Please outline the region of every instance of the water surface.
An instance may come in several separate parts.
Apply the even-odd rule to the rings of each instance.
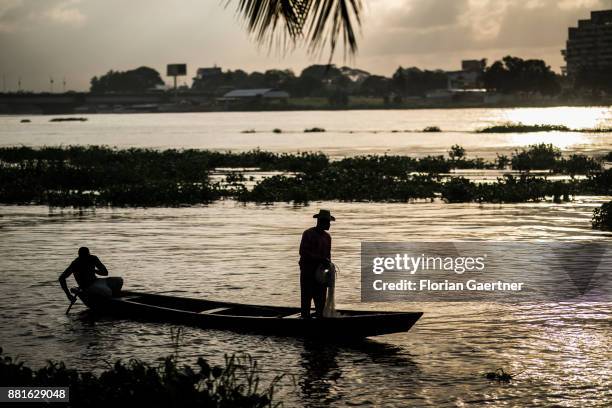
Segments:
[[[540,404],[607,406],[612,381],[610,365],[612,332],[609,303],[493,304],[486,303],[434,304],[395,303],[365,304],[359,302],[359,248],[361,240],[580,240],[593,241],[610,240],[610,235],[590,229],[591,211],[605,199],[579,197],[575,202],[502,205],[423,203],[409,204],[315,203],[307,207],[282,204],[263,206],[223,201],[207,206],[167,209],[98,209],[94,211],[52,210],[37,206],[0,206],[0,282],[0,344],[9,352],[35,364],[47,358],[61,359],[76,367],[98,369],[114,359],[137,357],[151,362],[173,352],[170,332],[176,326],[108,319],[92,320],[79,304],[65,317],[66,302],[56,278],[74,257],[78,246],[86,244],[102,259],[113,275],[123,275],[130,290],[169,291],[187,296],[277,305],[297,305],[299,294],[297,251],[301,231],[312,224],[312,214],[320,207],[332,208],[338,219],[331,229],[334,238],[333,259],[341,267],[336,298],[340,306],[397,310],[423,310],[425,315],[410,332],[381,337],[354,347],[325,345],[299,340],[187,328],[180,346],[181,360],[192,363],[198,355],[220,362],[224,353],[249,352],[260,361],[266,379],[284,371],[295,376],[297,388],[287,382],[281,395],[290,405],[333,406],[380,404],[387,406],[460,404],[486,401],[508,406]],[[500,367],[520,375],[508,386],[483,380],[482,373]]]
[[[612,109],[600,107],[587,108],[561,107],[560,108],[450,109],[338,111],[161,113],[157,114],[101,114],[79,115],[87,118],[88,122],[67,122],[49,123],[50,116],[0,116],[0,145],[106,145],[122,147],[187,148],[246,150],[260,148],[264,150],[289,152],[304,151],[322,151],[334,157],[359,154],[378,153],[421,155],[446,153],[452,144],[459,144],[466,148],[469,154],[492,159],[498,153],[507,154],[522,146],[537,143],[552,143],[569,152],[606,153],[612,149],[612,133],[545,132],[541,133],[479,134],[474,131],[493,125],[509,122],[529,125],[540,124],[563,125],[571,129],[612,127]],[[439,126],[443,133],[424,133],[420,131],[428,126]],[[304,133],[305,128],[320,127],[326,129],[326,133]],[[19,120],[28,117],[33,123],[22,124]],[[282,133],[273,133],[275,128],[281,129]],[[257,133],[242,133],[253,129]]]
[[[550,202],[503,205],[424,203],[313,203],[308,207],[283,204],[268,206],[221,201],[211,205],[182,208],[63,210],[37,206],[0,206],[0,346],[35,366],[47,358],[60,359],[77,368],[99,370],[115,359],[136,357],[150,362],[174,352],[170,334],[177,326],[112,319],[92,319],[80,304],[67,317],[64,313],[67,303],[56,279],[74,257],[79,246],[88,245],[108,267],[112,275],[124,276],[127,288],[197,297],[277,305],[299,304],[297,253],[301,231],[313,224],[312,214],[320,207],[331,208],[338,220],[333,226],[333,259],[340,267],[336,302],[343,307],[425,311],[425,315],[410,332],[380,337],[356,346],[324,345],[307,341],[186,328],[179,349],[181,361],[192,364],[198,355],[221,363],[224,353],[249,352],[260,361],[265,379],[284,372],[295,377],[296,387],[288,382],[280,393],[287,406],[432,406],[489,403],[499,406],[610,406],[612,329],[609,303],[494,304],[490,303],[430,304],[402,303],[360,304],[359,250],[361,241],[538,240],[601,242],[609,240],[611,235],[590,229],[591,211],[611,197],[578,197],[571,203],[555,204]],[[470,155],[491,158],[532,143],[553,143],[567,152],[606,153],[612,149],[612,134],[561,132],[491,135],[475,134],[474,130],[508,121],[530,124],[562,124],[574,129],[612,126],[612,108],[542,108],[372,111],[86,115],[88,122],[48,123],[49,116],[28,116],[33,123],[18,123],[23,116],[0,116],[0,146],[98,144],[122,147],[195,148],[246,150],[257,148],[287,152],[320,150],[336,157],[355,154],[444,154],[453,143],[463,145]],[[518,375],[511,385],[487,382],[481,374],[501,367]],[[435,124],[443,129],[442,133],[423,133],[418,130]],[[325,127],[327,133],[303,133],[304,128]],[[480,172],[476,177],[497,176]],[[257,133],[241,133],[252,128]]]

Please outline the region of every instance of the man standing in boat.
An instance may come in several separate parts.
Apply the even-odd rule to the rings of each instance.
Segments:
[[[95,275],[108,276],[108,270],[102,263],[97,256],[90,254],[88,247],[81,247],[78,251],[78,256],[59,277],[59,281],[62,288],[71,302],[75,301],[76,297],[70,293],[66,280],[73,273],[75,278],[80,289],[90,294],[106,297],[111,297],[120,293],[124,280],[120,277],[99,278]]]
[[[316,317],[322,317],[326,299],[326,288],[325,284],[318,282],[316,278],[316,271],[320,266],[327,267],[331,266],[331,237],[328,231],[331,225],[331,221],[336,221],[329,210],[321,209],[318,214],[312,216],[318,220],[316,226],[308,229],[303,232],[299,251],[300,257],[299,263],[300,269],[301,311],[301,317],[306,319],[310,317],[311,302],[314,300]]]

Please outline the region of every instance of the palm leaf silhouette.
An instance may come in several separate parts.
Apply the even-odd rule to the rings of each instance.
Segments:
[[[227,4],[236,3],[238,15],[246,22],[247,29],[260,44],[277,45],[285,49],[303,40],[308,46],[309,52],[314,53],[321,52],[328,43],[330,49],[330,61],[341,39],[344,46],[345,54],[355,55],[357,51],[357,45],[356,30],[361,24],[362,4],[361,0],[228,0]]]

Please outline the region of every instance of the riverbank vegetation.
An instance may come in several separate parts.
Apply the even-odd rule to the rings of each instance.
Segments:
[[[323,128],[319,127],[313,127],[311,128],[306,128],[304,131],[304,133],[323,133],[327,131]]]
[[[525,125],[521,123],[504,123],[506,124],[496,125],[484,128],[477,131],[479,133],[524,133],[539,132],[562,131],[571,131],[571,129],[566,126],[562,125],[544,125],[540,124],[534,125]]]
[[[322,153],[274,153],[257,150],[245,152],[222,152],[202,150],[157,150],[133,148],[123,150],[97,146],[45,147],[38,149],[23,147],[0,148],[0,202],[10,204],[40,204],[54,206],[176,206],[208,203],[225,197],[247,202],[305,202],[321,200],[368,201],[405,201],[442,199],[448,202],[520,202],[550,199],[557,201],[568,200],[576,194],[612,194],[612,170],[603,170],[601,158],[576,154],[565,156],[553,145],[541,144],[515,151],[510,157],[498,155],[494,161],[468,157],[462,146],[454,145],[446,155],[416,157],[393,155],[372,155],[348,157],[334,161]],[[499,176],[494,180],[480,181],[457,176],[456,170],[498,170]],[[244,177],[250,170],[273,173],[262,178]],[[226,178],[210,177],[221,170]],[[553,175],[566,175],[561,179],[549,179]]]
[[[559,131],[560,132],[571,132],[594,133],[607,133],[612,132],[612,128],[606,127],[575,129],[570,129],[569,127],[562,125],[548,125],[544,124],[528,125],[520,123],[503,123],[505,124],[495,125],[477,130],[477,133],[522,133],[545,132]]]
[[[87,118],[83,117],[60,117],[56,118],[53,118],[48,121],[50,122],[84,122],[88,120]]]
[[[135,406],[166,407],[183,407],[190,406],[222,408],[227,407],[268,407],[279,406],[273,402],[275,388],[282,376],[275,377],[266,387],[261,386],[257,364],[250,356],[226,356],[224,366],[212,365],[205,359],[199,358],[195,366],[180,365],[175,356],[167,357],[159,365],[151,365],[136,359],[116,362],[100,373],[82,372],[69,368],[62,362],[48,361],[44,367],[37,369],[31,368],[23,363],[3,354],[0,347],[0,383],[4,386],[29,387],[69,387],[71,406],[84,407],[102,407],[116,405],[135,404]]]
[[[599,208],[596,208],[593,212],[592,225],[594,229],[599,229],[608,231],[612,231],[612,201],[604,204]]]

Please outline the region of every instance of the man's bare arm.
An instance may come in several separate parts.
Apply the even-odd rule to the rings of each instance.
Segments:
[[[72,302],[74,301],[76,297],[70,293],[69,289],[68,288],[66,280],[73,272],[72,268],[72,264],[60,275],[59,279],[60,285],[64,291],[69,300]]]
[[[106,267],[104,265],[99,259],[98,257],[95,257],[96,274],[103,276],[108,276],[108,271]]]

